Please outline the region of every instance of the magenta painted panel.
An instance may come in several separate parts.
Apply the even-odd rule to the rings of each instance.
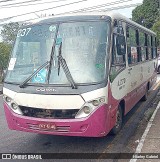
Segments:
[[[30,117],[19,115],[13,112],[5,102],[4,104],[4,108],[8,125],[9,129],[30,132],[46,134],[58,135],[73,136],[78,136],[95,137],[99,137],[104,136],[109,133],[110,129],[110,123],[109,110],[107,105],[104,105],[100,107],[88,117],[87,118],[77,119],[46,119]],[[45,124],[43,123],[48,124],[55,125],[57,129],[53,130],[49,130],[45,131],[43,130],[39,130],[38,124]]]

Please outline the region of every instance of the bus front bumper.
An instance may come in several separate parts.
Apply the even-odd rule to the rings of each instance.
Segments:
[[[55,135],[72,136],[78,136],[95,137],[99,137],[104,136],[108,134],[110,130],[110,119],[109,110],[107,105],[104,105],[100,107],[88,117],[87,118],[75,119],[47,119],[31,117],[24,116],[14,113],[6,103],[4,103],[4,108],[8,125],[9,129],[30,132],[38,133]]]

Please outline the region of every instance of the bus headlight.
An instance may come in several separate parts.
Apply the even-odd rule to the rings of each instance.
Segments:
[[[85,106],[82,108],[85,114],[89,114],[91,110],[89,106]]]
[[[98,106],[99,105],[99,101],[97,100],[93,100],[92,103],[94,106]]]
[[[18,104],[15,103],[12,98],[9,97],[5,95],[3,97],[4,100],[7,104],[15,113],[23,115],[21,114],[23,114],[18,105]]]
[[[15,110],[18,109],[18,105],[15,103],[11,103],[12,110],[13,109]]]
[[[3,98],[7,103],[10,103],[12,99],[9,97],[4,95]]]
[[[96,99],[86,102],[81,108],[76,115],[75,118],[83,118],[88,116],[95,110],[100,106],[104,104],[105,102],[105,97],[99,97],[101,98],[96,98]]]

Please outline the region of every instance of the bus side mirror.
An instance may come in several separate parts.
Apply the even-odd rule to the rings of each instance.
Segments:
[[[116,37],[116,41],[117,53],[119,55],[125,55],[126,53],[126,46],[125,37],[123,35],[119,35]]]

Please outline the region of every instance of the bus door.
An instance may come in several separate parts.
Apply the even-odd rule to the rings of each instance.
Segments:
[[[111,89],[112,97],[111,97],[109,102],[111,103],[112,110],[114,111],[113,109],[116,109],[119,103],[125,96],[126,95],[127,81],[126,61],[125,56],[126,52],[125,48],[126,49],[125,39],[122,25],[120,24],[119,26],[115,26],[114,29],[112,45],[112,56],[111,63],[110,76],[109,74],[111,85]]]

